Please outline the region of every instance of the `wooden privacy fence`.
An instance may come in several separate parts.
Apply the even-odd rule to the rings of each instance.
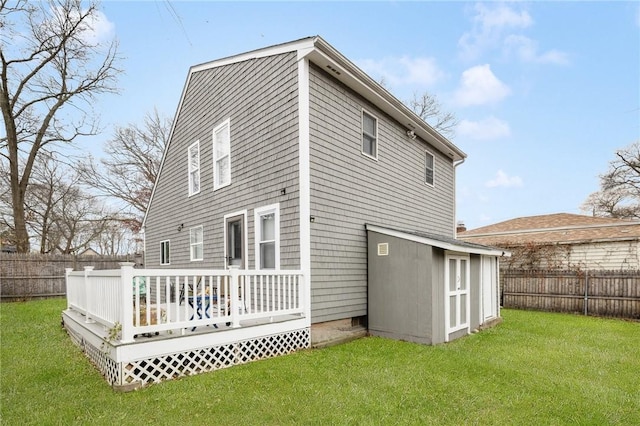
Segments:
[[[0,300],[4,301],[21,300],[34,298],[61,297],[66,295],[65,268],[72,268],[76,270],[83,270],[85,266],[94,266],[96,270],[107,269],[120,269],[120,262],[133,261],[140,261],[142,257],[130,256],[99,256],[55,255],[0,253]]]
[[[503,269],[501,273],[501,299],[503,307],[508,308],[528,309],[559,312],[581,313],[590,315],[636,319],[640,319],[640,271],[591,271],[525,270]]]

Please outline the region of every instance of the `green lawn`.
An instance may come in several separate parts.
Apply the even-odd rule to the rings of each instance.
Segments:
[[[640,323],[558,314],[503,310],[504,322],[497,327],[448,344],[432,347],[377,338],[366,338],[331,348],[312,350],[155,385],[131,393],[116,393],[71,342],[60,325],[60,314],[66,303],[60,299],[22,303],[4,303],[0,305],[0,357],[1,425],[114,424],[118,425],[193,424],[262,425],[279,424],[494,424],[507,425],[594,424],[640,425]]]

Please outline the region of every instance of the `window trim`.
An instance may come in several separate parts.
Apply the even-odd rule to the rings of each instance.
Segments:
[[[279,203],[278,203],[254,209],[254,243],[255,265],[256,270],[280,270],[280,212]],[[269,214],[274,214],[274,245],[275,257],[274,268],[261,268],[261,244],[268,241],[261,241],[262,227],[261,217]]]
[[[160,265],[170,265],[170,240],[168,239],[160,241]],[[166,257],[165,254],[165,250],[166,252]],[[165,249],[166,246],[166,251]]]
[[[362,109],[361,120],[361,153],[365,156],[372,159],[376,160],[378,159],[379,145],[379,132],[378,119],[375,115],[364,109]],[[365,115],[371,117],[375,122],[375,135],[369,135],[365,134],[365,124],[364,126]],[[373,137],[375,141],[374,147],[375,155],[372,155],[366,152],[364,148],[365,136]]]
[[[200,159],[201,158],[200,151],[199,140],[198,140],[192,144],[188,147],[188,178],[189,196],[195,195],[199,193],[201,189],[201,176],[200,172],[201,168]],[[198,157],[198,162],[197,169],[193,170],[191,158],[192,158],[192,148],[197,147]],[[192,173],[197,172],[198,187],[197,191],[194,191],[193,186]]]
[[[204,261],[204,234],[203,225],[198,225],[200,226],[191,227],[189,231],[189,241],[190,261]],[[203,257],[198,258],[194,257],[194,248],[199,244],[202,248],[201,252]],[[202,241],[193,243],[194,232],[198,230],[199,229],[202,237]]]
[[[221,123],[212,130],[213,164],[213,181],[214,191],[225,187],[231,185],[231,145],[230,122],[230,118],[228,118]],[[226,127],[229,135],[228,140],[228,153],[226,156],[228,159],[228,178],[226,183],[222,184],[217,183],[217,163],[220,159],[216,157],[216,144],[217,142],[216,137],[216,133]]]
[[[426,185],[433,187],[435,186],[436,164],[436,159],[434,154],[429,151],[425,151],[424,176],[424,181]],[[432,180],[430,183],[427,179],[428,176],[427,171],[429,170],[427,166],[427,157],[431,157],[432,161],[431,174]]]

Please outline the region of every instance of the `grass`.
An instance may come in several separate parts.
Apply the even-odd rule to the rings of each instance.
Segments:
[[[640,424],[640,323],[558,314],[503,310],[504,322],[497,327],[447,344],[433,347],[378,338],[366,338],[331,348],[312,350],[155,385],[130,393],[115,393],[59,326],[64,301],[55,299],[22,303],[3,303],[0,307],[0,422],[4,425],[112,424],[131,425],[160,424],[372,424],[477,424],[481,425]]]

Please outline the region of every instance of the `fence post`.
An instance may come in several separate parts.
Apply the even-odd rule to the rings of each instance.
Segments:
[[[133,319],[133,289],[134,267],[135,263],[131,262],[121,262],[121,280],[123,300],[122,301],[122,316],[120,320],[122,329],[121,340],[123,342],[134,342]]]
[[[67,304],[67,308],[68,310],[71,306],[71,302],[69,296],[69,278],[70,274],[73,270],[73,268],[65,268],[65,289]]]
[[[584,301],[584,316],[588,315],[588,293],[589,277],[589,273],[587,270],[585,273],[585,282]]]
[[[95,266],[84,266],[84,287],[85,299],[84,303],[85,311],[85,323],[91,323],[95,322],[91,318],[91,314],[90,314],[92,306],[89,304],[93,302],[93,294],[90,276],[91,270],[92,272]]]
[[[240,307],[239,294],[238,290],[239,280],[239,275],[240,271],[236,268],[229,268],[230,278],[230,294],[231,298],[230,302],[231,316],[232,327],[236,328],[240,327],[239,311]]]

